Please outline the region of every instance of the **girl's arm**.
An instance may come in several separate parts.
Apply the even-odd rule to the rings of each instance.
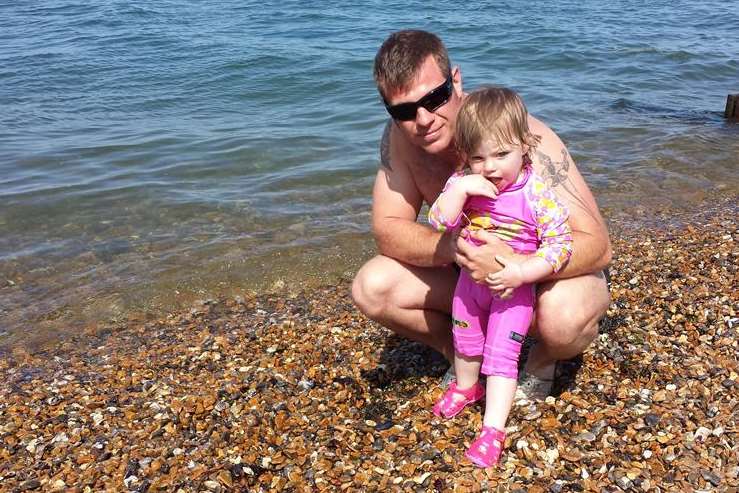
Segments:
[[[469,175],[465,176],[458,172],[453,175],[447,182],[442,192],[430,208],[428,218],[431,225],[439,232],[444,232],[459,225],[463,209],[468,197],[475,195],[480,195],[495,199],[498,191],[491,182],[479,175]]]
[[[559,202],[554,194],[538,177],[532,176],[532,184],[529,188],[527,198],[532,205],[537,225],[537,236],[539,240],[539,247],[533,256],[528,257],[525,261],[517,263],[496,255],[496,260],[504,266],[503,270],[487,276],[487,283],[492,290],[500,291],[515,288],[525,283],[535,283],[560,270],[570,257],[573,249],[572,232],[567,222],[568,214],[566,207]]]
[[[549,262],[538,256],[534,256],[528,257],[525,261],[518,263],[500,256],[496,256],[496,260],[505,268],[495,274],[488,275],[487,284],[494,290],[504,290],[508,288],[515,288],[523,284],[532,283],[536,283],[544,278],[554,272],[553,266]]]

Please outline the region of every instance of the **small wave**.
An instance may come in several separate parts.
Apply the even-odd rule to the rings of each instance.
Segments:
[[[685,123],[706,123],[710,122],[714,123],[720,120],[722,115],[720,112],[716,111],[673,109],[648,103],[636,101],[626,98],[617,98],[609,104],[609,109],[619,112],[647,115],[658,118],[674,120]]]
[[[614,50],[617,55],[630,55],[651,54],[660,56],[667,60],[681,62],[690,61],[699,58],[699,54],[682,49],[675,50],[662,48],[653,46],[642,46],[638,47],[634,47],[618,48]]]

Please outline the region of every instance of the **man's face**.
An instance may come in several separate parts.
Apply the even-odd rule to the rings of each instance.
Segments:
[[[402,129],[412,143],[427,152],[433,154],[441,153],[449,148],[453,140],[454,125],[462,100],[461,75],[459,69],[455,67],[452,71],[453,90],[448,101],[433,111],[429,111],[422,107],[418,108],[415,119],[406,121],[395,120],[396,124]],[[444,84],[448,74],[442,73],[433,56],[429,56],[421,67],[410,87],[407,91],[389,94],[387,103],[392,106],[403,103],[415,103],[433,90]]]

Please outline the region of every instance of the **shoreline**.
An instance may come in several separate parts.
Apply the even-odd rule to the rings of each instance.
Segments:
[[[0,448],[0,491],[57,490],[204,491],[225,491],[247,487],[256,491],[376,490],[435,491],[473,491],[508,487],[510,491],[679,491],[686,488],[727,492],[739,487],[739,381],[737,299],[737,202],[717,201],[691,214],[653,213],[655,223],[668,224],[662,230],[626,221],[613,230],[612,303],[598,337],[558,396],[545,402],[521,404],[511,411],[505,452],[498,467],[480,471],[462,457],[481,422],[481,408],[468,409],[452,421],[439,421],[429,410],[440,392],[436,384],[446,365],[437,355],[366,320],[352,305],[346,280],[308,292],[281,292],[208,301],[154,320],[132,323],[122,330],[109,327],[65,339],[56,347],[30,351],[17,346],[0,355]]]
[[[216,256],[211,267],[171,266],[170,271],[137,284],[115,274],[115,261],[130,262],[134,259],[110,259],[110,263],[90,267],[103,270],[100,274],[110,285],[98,286],[91,280],[81,286],[76,283],[77,273],[56,272],[47,279],[25,278],[22,274],[7,275],[4,300],[10,303],[0,313],[4,320],[0,327],[0,356],[18,346],[32,352],[47,350],[78,333],[93,333],[97,331],[124,330],[130,326],[165,317],[169,314],[189,309],[193,304],[207,299],[248,298],[270,293],[295,293],[350,280],[358,267],[375,254],[375,244],[370,234],[353,233],[333,239],[338,241],[321,247],[292,249],[275,252],[269,256],[250,258],[247,250],[237,255],[236,247],[229,247],[222,266]],[[724,187],[713,195],[697,199],[693,196],[686,198],[681,208],[665,204],[653,207],[643,200],[628,207],[605,207],[603,211],[613,237],[634,229],[662,229],[690,223],[696,215],[721,214],[724,208],[735,207],[739,194]],[[59,289],[64,297],[60,304],[55,298]],[[47,300],[46,289],[52,289]]]

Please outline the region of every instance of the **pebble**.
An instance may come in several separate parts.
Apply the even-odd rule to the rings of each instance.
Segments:
[[[130,490],[132,485],[138,482],[138,477],[134,475],[131,475],[126,477],[123,480],[125,487]]]
[[[620,488],[624,490],[628,490],[630,489],[632,485],[632,481],[626,476],[622,476],[617,478],[616,482]]]
[[[477,491],[481,489],[561,493],[573,491],[732,491],[739,488],[739,468],[736,464],[737,350],[734,297],[736,270],[736,208],[688,218],[693,227],[639,229],[625,222],[613,237],[612,301],[604,324],[609,329],[584,352],[582,367],[562,376],[554,396],[513,409],[507,426],[508,444],[500,466],[483,471],[475,468],[463,457],[467,446],[479,431],[483,408],[471,405],[455,420],[441,421],[429,411],[442,392],[436,384],[446,368],[428,348],[395,337],[359,313],[349,295],[349,281],[300,293],[280,292],[209,301],[196,308],[116,328],[98,336],[81,335],[45,352],[11,351],[0,357],[0,467],[3,491],[18,491],[27,486],[46,491],[231,491]]]
[[[580,441],[591,442],[595,440],[596,440],[596,436],[592,433],[588,431],[585,431],[576,436],[576,440]]]
[[[549,491],[552,493],[561,493],[565,484],[567,484],[562,480],[555,480],[549,487]]]
[[[414,478],[413,479],[414,482],[420,485],[424,485],[429,482],[428,481],[429,477],[430,478],[431,474],[430,472],[426,472],[421,475]]]
[[[210,491],[217,492],[221,491],[221,486],[217,481],[209,480],[204,482],[204,486]]]
[[[58,491],[62,491],[66,489],[66,483],[61,479],[56,479],[51,485],[51,487],[52,491],[56,492]]]
[[[314,382],[310,380],[300,380],[298,383],[298,387],[305,391],[307,391],[311,389],[315,386],[315,382]]]
[[[644,419],[645,424],[651,428],[653,428],[660,422],[660,418],[658,415],[651,413],[645,415],[643,419]]]
[[[27,491],[34,490],[40,488],[41,484],[40,483],[37,479],[33,479],[31,480],[27,480],[20,484],[18,489],[21,491]]]
[[[544,453],[544,457],[547,462],[551,464],[555,462],[559,457],[559,453],[558,449],[554,448],[550,449],[547,449]]]
[[[387,420],[382,422],[375,425],[375,429],[378,431],[382,431],[390,429],[394,424],[392,420]]]
[[[721,478],[713,472],[705,470],[701,470],[701,474],[703,478],[704,479],[709,482],[714,486],[719,486],[721,483]]]
[[[707,437],[711,435],[712,431],[711,429],[704,427],[700,426],[694,433],[694,439],[697,440],[706,440]]]

